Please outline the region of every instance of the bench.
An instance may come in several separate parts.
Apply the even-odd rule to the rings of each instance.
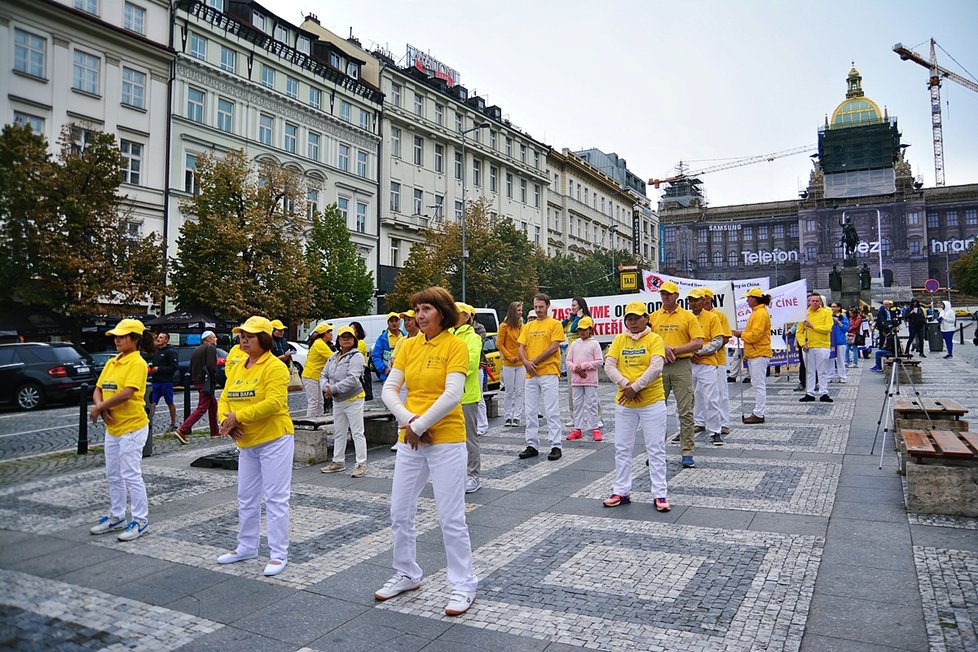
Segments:
[[[968,410],[955,401],[948,399],[939,400],[910,398],[899,398],[894,403],[893,411],[894,423],[899,419],[944,420],[948,421],[959,420],[967,414]]]
[[[901,465],[905,473],[907,482],[906,503],[908,511],[961,516],[978,517],[978,433],[966,431],[934,430],[902,430],[900,439],[902,456]]]
[[[304,464],[311,464],[328,461],[328,448],[332,441],[333,416],[331,414],[318,417],[293,417],[293,425],[295,429],[295,445],[294,462]],[[393,416],[388,410],[381,408],[364,409],[364,432],[368,446],[391,445],[396,442],[398,437],[397,426]],[[348,446],[352,444],[352,436],[348,441]]]
[[[921,364],[921,360],[914,360],[906,358],[891,358],[883,358],[883,367],[884,377],[888,378],[895,360],[898,360],[897,364],[901,365],[902,369],[898,371],[897,381],[901,383],[906,383],[908,378],[913,384],[918,384],[923,382]]]

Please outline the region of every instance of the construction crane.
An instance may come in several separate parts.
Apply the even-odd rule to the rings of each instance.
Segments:
[[[772,153],[753,156],[729,161],[690,172],[686,164],[680,161],[676,168],[677,172],[675,176],[662,179],[649,179],[649,184],[658,189],[664,183],[670,183],[693,176],[764,162],[769,162],[777,159],[810,151],[817,147],[813,144]]]
[[[942,119],[940,93],[942,78],[948,78],[973,91],[978,92],[978,84],[937,64],[936,53],[936,43],[934,39],[930,39],[930,60],[904,47],[900,42],[893,46],[893,51],[899,55],[902,60],[910,60],[930,70],[930,76],[928,86],[930,90],[935,171],[935,182],[937,186],[945,186],[943,148]]]

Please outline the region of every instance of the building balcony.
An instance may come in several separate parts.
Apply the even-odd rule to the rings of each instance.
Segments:
[[[412,231],[420,231],[433,226],[436,220],[430,216],[417,214],[408,214],[393,212],[385,212],[381,217],[381,226],[391,228],[397,228]]]

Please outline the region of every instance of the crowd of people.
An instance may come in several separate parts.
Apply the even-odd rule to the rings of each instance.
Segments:
[[[654,506],[660,513],[670,511],[666,467],[666,400],[674,393],[680,429],[672,442],[679,444],[682,468],[695,468],[696,435],[705,433],[712,445],[722,446],[730,428],[726,345],[733,336],[741,339],[754,401],[746,426],[767,422],[767,377],[772,358],[770,296],[755,288],[743,295],[751,312],[744,329],[732,329],[709,288],[693,288],[683,308],[676,284],[665,281],[658,290],[662,306],[650,313],[646,301],[631,301],[623,311],[624,328],[603,352],[595,337],[595,324],[584,298],[575,297],[563,322],[551,316],[550,297],[538,293],[524,322],[522,301],[511,302],[496,339],[502,362],[504,428],[524,427],[525,449],[517,455],[524,460],[540,455],[541,426],[546,428],[550,462],[561,459],[564,440],[603,440],[599,369],[614,386],[615,471],[610,494],[602,504],[612,509],[632,502],[632,458],[638,432],[643,436]],[[373,595],[382,601],[419,588],[423,573],[416,556],[416,514],[421,490],[431,481],[447,559],[447,575],[453,591],[444,611],[448,616],[464,613],[475,599],[477,585],[465,512],[465,494],[480,490],[481,456],[479,441],[486,431],[484,329],[477,323],[475,307],[454,300],[444,288],[432,287],[414,294],[409,311],[387,314],[387,328],[368,353],[361,326],[354,322],[337,330],[327,321],[313,327],[300,387],[307,397],[307,417],[332,412],[334,443],[332,458],[321,470],[325,473],[345,472],[347,440],[354,440],[353,477],[363,477],[368,469],[363,407],[371,385],[367,357],[383,384],[382,400],[400,424],[391,500],[394,575]],[[258,558],[263,500],[269,559],[263,571],[266,576],[280,575],[288,565],[290,500],[294,445],[288,402],[292,356],[283,322],[255,315],[232,331],[239,339],[225,360],[225,390],[216,398],[216,335],[206,330],[191,358],[190,381],[199,394],[198,407],[183,424],[176,425],[172,383],[177,363],[166,334],[152,335],[139,320],[125,319],[109,332],[119,354],[108,361],[98,380],[89,417],[106,423],[105,459],[110,511],[89,530],[95,535],[116,532],[120,541],[133,541],[148,529],[148,502],[140,464],[152,414],[161,398],[170,406],[171,429],[183,444],[195,422],[207,414],[211,437],[231,437],[238,450],[238,535],[235,547],[215,560],[222,565]],[[847,373],[876,341],[876,372],[883,357],[902,353],[895,329],[905,320],[910,332],[903,355],[914,349],[923,357],[923,330],[929,318],[916,299],[899,315],[887,300],[874,316],[866,307],[845,309],[814,292],[808,296],[806,318],[788,329],[789,337],[801,352],[801,402],[831,403],[829,381],[846,382]],[[954,312],[948,302],[932,316],[941,326],[950,359],[953,354]],[[570,430],[565,438],[558,395],[563,367],[569,387]],[[149,408],[144,397],[149,379],[152,383]]]

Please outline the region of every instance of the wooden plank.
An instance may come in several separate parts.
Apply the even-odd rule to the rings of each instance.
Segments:
[[[931,444],[929,439],[924,431],[916,430],[902,430],[901,432],[909,454],[917,456],[934,456],[938,453]]]
[[[978,433],[974,432],[959,432],[958,437],[967,442],[978,456]]]
[[[967,445],[958,438],[957,433],[937,430],[930,433],[932,438],[941,450],[941,456],[953,458],[970,458],[975,457]]]

